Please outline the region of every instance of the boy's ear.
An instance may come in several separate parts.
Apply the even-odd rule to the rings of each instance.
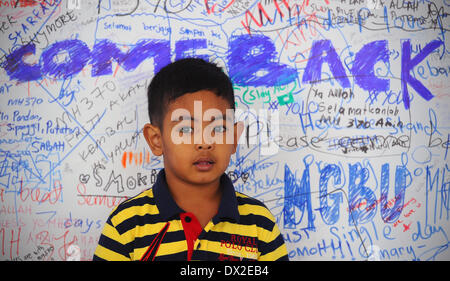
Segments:
[[[160,129],[156,126],[149,123],[148,123],[144,125],[143,131],[144,137],[153,154],[156,156],[160,156],[163,154],[162,139],[161,133]]]
[[[236,152],[238,144],[239,139],[243,132],[244,128],[244,123],[241,121],[240,121],[234,124],[234,133],[235,131],[234,137],[233,150],[233,154]]]

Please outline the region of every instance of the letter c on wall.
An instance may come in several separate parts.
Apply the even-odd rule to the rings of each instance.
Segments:
[[[386,63],[390,62],[389,61],[388,40],[380,40],[378,41],[374,41],[367,44],[362,47],[355,56],[355,60],[352,67],[352,73],[354,77],[356,83],[363,89],[369,91],[385,91],[389,90],[390,85],[390,81],[387,79],[382,79],[375,76],[374,69],[375,64],[380,60]]]
[[[25,82],[35,80],[41,78],[41,72],[39,64],[31,65],[23,61],[24,55],[35,54],[36,49],[34,44],[28,44],[14,51],[6,57],[6,62],[1,66],[5,69],[11,80],[15,79],[21,82]]]

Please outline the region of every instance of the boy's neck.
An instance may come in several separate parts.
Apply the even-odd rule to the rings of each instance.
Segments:
[[[201,185],[188,183],[180,180],[166,172],[166,181],[170,192],[174,200],[180,208],[187,212],[193,213],[204,227],[211,218],[217,213],[222,194],[222,191],[220,187],[220,178],[213,182]]]

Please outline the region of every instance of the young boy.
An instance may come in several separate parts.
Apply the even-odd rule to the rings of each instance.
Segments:
[[[286,246],[273,216],[263,203],[234,190],[233,184],[228,176],[224,173],[229,164],[230,156],[236,152],[239,137],[243,129],[242,122],[234,123],[234,94],[231,82],[227,75],[216,65],[200,59],[191,58],[177,61],[163,68],[153,79],[148,89],[148,106],[151,124],[146,124],[143,130],[144,136],[153,154],[157,156],[163,155],[164,167],[160,172],[153,187],[122,203],[112,212],[105,225],[94,255],[94,260],[143,260],[147,261],[174,260],[288,260]]]

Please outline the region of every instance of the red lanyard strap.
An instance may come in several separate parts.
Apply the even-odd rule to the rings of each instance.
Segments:
[[[169,227],[170,223],[171,222],[167,222],[166,225],[165,225],[154,239],[150,245],[145,253],[140,260],[141,261],[149,261],[149,260],[153,261],[155,258],[160,245]]]

